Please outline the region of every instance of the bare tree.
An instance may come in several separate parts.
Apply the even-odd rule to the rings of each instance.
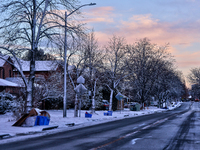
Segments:
[[[76,70],[75,77],[73,78],[74,75],[73,74],[74,72],[69,73],[69,75],[71,82],[75,89],[76,85],[76,82],[77,78],[81,75],[85,77],[86,81],[86,84],[85,84],[90,92],[91,95],[89,96],[92,98],[93,104],[92,112],[94,113],[95,107],[95,94],[97,82],[99,82],[98,79],[98,75],[99,69],[101,69],[103,65],[103,60],[104,56],[101,51],[98,47],[98,44],[93,31],[92,32],[84,36],[84,38],[81,38],[77,41],[79,42],[74,48],[78,50],[73,52],[75,52],[69,59],[69,63],[73,64],[75,66]],[[73,116],[77,117],[77,97],[76,95],[75,108],[75,115]]]
[[[124,79],[127,75],[125,64],[126,49],[125,44],[125,39],[121,37],[113,36],[105,47],[106,56],[105,65],[105,73],[106,81],[104,81],[107,87],[109,88],[110,92],[110,103],[109,108],[110,112],[112,110],[113,102],[113,94],[122,79]]]
[[[168,61],[171,57],[166,51],[166,47],[160,47],[154,44],[151,44],[149,39],[145,38],[140,40],[133,45],[131,45],[127,46],[128,52],[128,58],[127,64],[129,69],[130,70],[128,71],[133,73],[131,77],[133,88],[133,89],[136,93],[135,92],[135,96],[143,105],[145,101],[148,101],[150,94],[152,91],[153,86],[156,81],[156,80],[161,73],[161,69],[159,68],[164,64],[160,62],[163,61],[161,62],[165,62],[164,60],[168,59]]]
[[[55,60],[55,58],[52,54],[48,53],[45,54],[43,49],[39,49],[36,53],[36,60]],[[30,51],[27,51],[21,58],[20,56],[21,59],[29,61],[31,59],[31,55]]]
[[[192,70],[191,68],[189,75],[187,76],[188,80],[192,86],[192,92],[193,98],[195,98],[200,97],[200,68],[193,68]]]
[[[167,101],[171,101],[180,98],[184,93],[184,83],[182,78],[183,78],[180,72],[175,70],[174,66],[173,68],[173,63],[169,62],[168,63],[164,62],[162,62],[162,66],[159,67],[160,72],[152,88],[153,90],[151,94],[154,97],[159,101],[159,107],[163,106],[163,103],[167,103]]]
[[[97,82],[99,82],[98,78],[98,74],[99,70],[103,67],[103,60],[105,55],[103,55],[102,51],[98,48],[98,44],[96,38],[95,40],[95,35],[93,30],[92,32],[88,34],[86,39],[83,45],[85,60],[85,65],[88,69],[89,67],[89,73],[88,75],[89,79],[89,83],[88,85],[90,93],[90,96],[92,100],[92,112],[94,115],[95,111],[95,100],[96,88]]]
[[[29,112],[32,107],[33,92],[33,88],[35,77],[35,67],[36,53],[40,47],[45,46],[54,46],[56,42],[54,42],[56,38],[63,34],[63,27],[65,27],[65,19],[61,9],[64,9],[70,12],[77,8],[78,1],[72,0],[10,0],[8,1],[1,1],[1,9],[0,11],[2,15],[1,20],[0,32],[1,32],[0,36],[2,44],[8,46],[12,45],[12,50],[29,51],[31,52],[30,67],[30,73],[29,78],[27,84],[27,112]],[[81,29],[81,24],[77,25],[74,23],[67,23],[68,30],[71,35],[75,34],[80,33]]]
[[[194,68],[190,70],[190,73],[187,78],[188,78],[189,82],[192,84],[196,84],[200,85],[200,68]]]

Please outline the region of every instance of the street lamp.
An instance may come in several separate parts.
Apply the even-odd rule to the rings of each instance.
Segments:
[[[66,108],[67,98],[66,94],[67,88],[66,84],[67,84],[66,70],[67,64],[66,65],[67,57],[66,59],[67,49],[67,17],[69,16],[81,8],[85,6],[92,6],[97,4],[95,3],[91,3],[89,4],[85,4],[80,6],[73,11],[71,12],[67,15],[67,11],[65,11],[65,33],[64,48],[64,93],[63,108],[63,117],[66,117]]]

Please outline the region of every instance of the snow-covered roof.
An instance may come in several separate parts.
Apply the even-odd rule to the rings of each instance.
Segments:
[[[4,59],[6,59],[7,60],[9,57],[8,55],[3,56],[3,55],[0,55],[0,67],[3,67],[3,66],[5,64],[6,61]],[[2,58],[4,58],[3,60]],[[3,57],[1,58],[1,57]]]
[[[4,79],[0,79],[0,86],[4,86],[15,87],[19,87],[19,85],[15,83],[8,81]]]
[[[35,67],[36,71],[55,71],[58,67],[58,63],[55,62],[57,61],[35,61]],[[30,71],[30,61],[28,61],[20,60],[20,62],[22,66],[22,70],[25,71]],[[15,66],[19,67],[17,66],[19,66],[16,62],[15,60]]]
[[[25,85],[22,78],[18,77],[8,77],[10,78],[6,78],[6,80],[12,82],[12,83],[16,83],[19,87],[25,87]]]

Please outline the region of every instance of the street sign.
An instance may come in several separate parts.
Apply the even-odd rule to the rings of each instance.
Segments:
[[[119,101],[123,99],[124,95],[123,96],[120,92],[115,96]]]
[[[81,76],[77,79],[77,83],[82,84],[86,83],[85,82],[85,79]]]
[[[87,90],[87,88],[82,84],[80,84],[74,89],[78,95],[80,95],[84,94]]]

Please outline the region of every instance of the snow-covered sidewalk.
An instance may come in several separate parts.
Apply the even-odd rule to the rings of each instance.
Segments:
[[[12,126],[16,121],[13,117],[11,113],[7,113],[4,115],[0,115],[0,144],[7,142],[5,141],[10,141],[8,137],[14,137],[20,139],[21,139],[22,135],[37,135],[34,133],[39,133],[48,134],[58,132],[60,132],[64,130],[72,130],[72,129],[86,126],[93,125],[105,122],[117,120],[122,119],[129,117],[134,117],[144,115],[161,112],[173,109],[181,105],[181,103],[178,103],[175,107],[171,107],[168,109],[162,109],[155,107],[149,107],[144,110],[138,111],[130,111],[129,109],[125,109],[121,111],[120,110],[112,112],[112,116],[105,116],[104,113],[108,111],[96,111],[95,115],[94,113],[91,118],[85,118],[85,112],[87,111],[81,110],[81,117],[74,117],[74,111],[73,109],[69,110],[67,110],[67,117],[63,119],[63,111],[61,110],[47,110],[47,111],[50,115],[50,122],[48,126],[44,125],[43,126],[25,127],[18,127]],[[52,129],[57,128],[53,130],[49,130],[47,129]],[[2,136],[1,138],[1,135],[8,135],[6,136]],[[90,113],[90,110],[86,112]],[[28,136],[23,136],[26,137]]]

